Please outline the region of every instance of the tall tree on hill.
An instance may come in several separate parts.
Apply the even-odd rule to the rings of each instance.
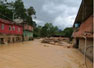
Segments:
[[[29,16],[33,15],[37,14],[36,13],[35,9],[31,6],[31,7],[27,9],[27,12]]]
[[[25,19],[26,15],[25,11],[26,13],[26,10],[22,1],[23,0],[16,0],[14,4],[14,8],[15,16],[16,18],[21,17],[19,18]]]
[[[27,12],[27,20],[29,25],[33,25],[33,27],[36,27],[36,23],[32,20],[32,15],[35,15],[36,13],[35,9],[31,6],[31,7],[27,9],[26,14]]]
[[[14,4],[15,12],[15,17],[18,18],[19,17],[28,22],[26,23],[34,27],[36,26],[36,24],[32,19],[32,15],[36,15],[34,14],[36,13],[33,7],[31,6],[30,8],[26,9],[25,10],[24,3],[21,1],[23,0],[16,0]]]
[[[12,13],[13,15],[12,10],[8,9],[7,2],[7,1],[1,0],[0,3],[0,18],[7,19],[8,20],[12,20]]]

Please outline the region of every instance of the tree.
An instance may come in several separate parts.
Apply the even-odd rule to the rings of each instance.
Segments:
[[[35,9],[31,6],[31,7],[27,9],[27,12],[29,16],[33,15],[37,14],[36,13]]]
[[[35,21],[32,20],[32,15],[35,15],[36,13],[35,9],[31,6],[31,7],[27,9],[26,14],[27,12],[27,20],[28,24],[34,27],[35,29],[36,25]]]
[[[41,37],[41,32],[42,26],[37,26],[34,30],[34,37]]]
[[[48,35],[47,31],[47,27],[45,25],[43,28],[42,26],[41,33],[41,37],[47,37]]]
[[[51,23],[47,23],[43,26],[38,26],[34,31],[34,36],[37,37],[51,37],[55,35],[56,36],[62,36],[69,37],[71,39],[72,34],[73,32],[73,28],[72,27],[66,28],[62,31],[63,30],[60,30],[57,26],[53,26]]]
[[[56,34],[57,34],[58,30],[58,27],[54,26],[50,23],[47,23],[42,27],[41,32],[41,36],[44,37],[50,37]]]
[[[63,36],[71,38],[73,32],[73,28],[71,27],[69,28],[65,28],[62,32],[62,34]]]
[[[26,12],[25,14],[26,10],[22,1],[23,0],[16,0],[14,4],[14,9],[15,17],[17,18],[21,17],[19,18],[25,19],[26,17]]]
[[[27,25],[28,24],[34,27],[35,29],[36,25],[36,21],[35,23],[32,19],[32,15],[36,15],[34,14],[36,13],[34,8],[31,6],[30,8],[26,9],[25,8],[23,3],[22,0],[16,0],[14,4],[14,7],[15,11],[14,9],[15,16],[16,18],[20,18],[19,17],[25,21],[27,21]]]
[[[0,1],[0,18],[7,19],[8,20],[12,20],[12,14],[13,14],[12,10],[8,9],[8,7],[6,1],[4,4],[4,1]]]

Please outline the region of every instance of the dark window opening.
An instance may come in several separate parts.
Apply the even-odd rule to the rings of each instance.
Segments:
[[[12,27],[10,25],[9,28],[10,32],[12,29]]]
[[[1,27],[2,30],[4,30],[4,24],[2,24]]]
[[[79,48],[79,39],[77,37],[76,42],[76,48]]]

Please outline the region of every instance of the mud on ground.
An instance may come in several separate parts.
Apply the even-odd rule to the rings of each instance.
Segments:
[[[35,39],[37,40],[31,41],[20,43],[18,43],[6,45],[0,46],[0,68],[86,68],[84,62],[84,58],[83,54],[81,54],[79,50],[72,48],[66,48],[62,46],[54,46],[50,44],[46,44],[42,43],[41,42],[40,38],[39,40]],[[91,62],[87,59],[87,63],[89,68],[92,68],[92,66]]]

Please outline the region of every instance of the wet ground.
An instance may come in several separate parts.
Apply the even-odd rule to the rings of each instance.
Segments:
[[[86,68],[84,62],[84,58],[83,54],[80,53],[77,49],[71,48],[66,48],[62,46],[58,46],[54,45],[56,46],[53,45],[40,43],[42,42],[39,40],[33,40],[35,41],[31,41],[20,43],[18,43],[6,45],[0,46],[0,68]],[[87,61],[88,67],[91,68],[92,68],[92,65],[90,61],[88,59]]]

